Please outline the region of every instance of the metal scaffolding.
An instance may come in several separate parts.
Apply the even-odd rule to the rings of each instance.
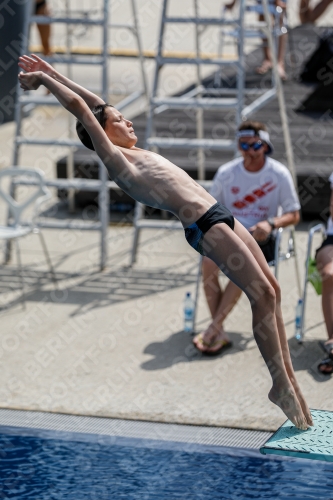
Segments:
[[[143,95],[147,96],[147,85],[138,24],[135,0],[131,0],[133,19],[133,24],[120,24],[110,23],[109,16],[109,0],[103,0],[101,13],[98,18],[91,18],[88,13],[81,11],[72,11],[69,7],[69,0],[66,0],[66,10],[64,16],[35,16],[34,11],[34,1],[25,3],[25,21],[23,37],[24,43],[22,49],[22,53],[29,53],[29,48],[31,27],[33,23],[44,24],[66,24],[66,50],[64,55],[45,57],[46,61],[50,63],[61,63],[67,66],[67,74],[71,78],[71,65],[88,65],[101,68],[102,72],[100,94],[105,102],[108,102],[109,85],[108,78],[109,46],[108,30],[114,28],[129,29],[133,34],[137,42],[142,81],[142,90],[137,90],[119,103],[116,108],[122,109]],[[52,96],[47,95],[41,96],[34,93],[23,93],[18,84],[15,114],[16,126],[13,159],[12,164],[14,168],[20,165],[20,149],[22,145],[57,146],[65,146],[70,148],[67,160],[67,179],[51,179],[46,181],[46,186],[58,189],[67,189],[69,194],[69,208],[73,208],[73,195],[76,190],[82,190],[98,192],[99,216],[99,221],[91,222],[67,220],[61,221],[41,221],[41,227],[89,230],[96,230],[100,232],[100,269],[105,267],[107,256],[106,239],[109,220],[109,188],[119,189],[117,185],[107,179],[107,171],[101,160],[97,159],[99,167],[99,180],[94,180],[74,178],[74,150],[84,147],[80,141],[71,137],[71,121],[69,121],[68,132],[68,138],[63,139],[49,138],[32,138],[24,136],[22,130],[22,124],[23,110],[33,108],[40,105],[49,106],[59,106],[59,102]],[[88,26],[96,26],[101,29],[102,43],[100,55],[72,55],[70,29],[73,25]],[[6,248],[6,262],[10,256],[10,246]]]
[[[251,27],[245,24],[244,18],[247,7],[247,0],[241,0],[237,17],[228,20],[223,14],[218,18],[204,18],[199,16],[198,0],[193,0],[195,17],[173,17],[167,15],[168,0],[163,0],[163,5],[160,26],[159,40],[153,88],[151,96],[146,129],[145,148],[152,149],[156,152],[159,148],[167,148],[189,150],[194,149],[198,151],[198,182],[208,187],[209,183],[205,182],[204,150],[222,150],[237,154],[237,144],[235,139],[208,139],[204,137],[204,110],[213,110],[223,112],[234,111],[234,124],[236,129],[243,120],[263,106],[274,97],[278,96],[282,124],[287,153],[288,166],[296,183],[292,149],[281,81],[277,68],[275,44],[271,26],[271,17],[268,6],[268,0],[262,1],[264,18],[263,22],[252,23]],[[267,39],[273,58],[273,81],[272,88],[268,90],[252,89],[245,89],[245,71],[244,40],[249,28],[262,32]],[[156,136],[154,132],[154,116],[168,109],[196,110],[196,138],[168,138]],[[158,97],[161,68],[168,64],[191,64],[197,67],[197,75],[195,88],[187,93],[180,96],[170,97]],[[200,52],[200,35],[206,26],[216,26],[222,29],[230,26],[236,34],[238,50],[235,59],[224,59],[221,54],[213,58],[201,57]],[[195,26],[195,38],[196,56],[192,58],[188,57],[180,58],[164,56],[164,43],[165,27],[169,24],[191,24]],[[201,84],[200,67],[207,64],[217,66],[219,71],[231,66],[236,67],[236,88],[206,88]],[[179,221],[169,221],[145,219],[144,214],[145,207],[138,202],[135,209],[134,226],[134,233],[131,258],[131,265],[135,263],[139,240],[140,231],[145,228],[184,229]],[[244,106],[244,95],[254,97],[250,105]]]

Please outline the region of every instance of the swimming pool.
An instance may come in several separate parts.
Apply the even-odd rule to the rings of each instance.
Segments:
[[[268,499],[288,499],[301,500],[314,499],[333,500],[333,465],[324,462],[264,457],[254,450],[157,439],[147,439],[77,432],[72,432],[4,426],[0,426],[0,499],[60,500],[100,500],[119,499],[162,500],[195,499],[201,500]]]

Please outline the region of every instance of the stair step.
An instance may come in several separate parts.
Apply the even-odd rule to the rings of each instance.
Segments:
[[[236,146],[235,140],[226,140],[200,139],[178,138],[169,138],[155,137],[151,137],[146,141],[149,147],[155,146],[166,149],[170,148],[177,149],[186,149],[199,148],[215,150],[221,150],[234,151]]]

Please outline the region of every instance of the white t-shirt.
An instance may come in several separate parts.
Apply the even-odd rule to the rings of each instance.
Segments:
[[[326,233],[328,235],[332,235],[333,233],[333,224],[332,215],[331,215],[328,220],[327,224],[327,228]],[[333,173],[332,173],[329,178],[330,185],[331,187],[331,191],[333,188]]]
[[[210,193],[219,202],[226,206],[232,213],[247,229],[259,222],[265,220],[269,217],[274,217],[281,213],[292,212],[300,209],[300,204],[295,189],[291,175],[287,168],[279,162],[267,156],[263,168],[257,172],[250,172],[245,169],[243,163],[243,158],[239,157],[221,166],[215,175]]]

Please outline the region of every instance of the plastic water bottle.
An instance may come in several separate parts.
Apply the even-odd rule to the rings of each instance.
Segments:
[[[297,340],[301,340],[302,338],[301,324],[302,320],[302,316],[303,300],[300,298],[298,301],[296,308],[295,319],[295,337]]]
[[[185,296],[184,303],[184,331],[187,332],[192,332],[193,328],[194,308],[194,302],[191,296],[191,292],[187,292]]]

